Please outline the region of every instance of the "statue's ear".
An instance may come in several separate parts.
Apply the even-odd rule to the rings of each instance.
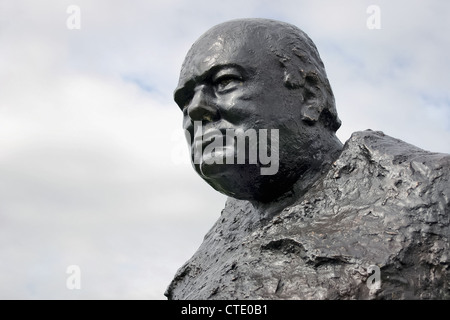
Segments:
[[[305,82],[303,87],[304,93],[303,92],[304,99],[301,113],[302,115],[302,120],[311,125],[319,121],[322,112],[326,104],[326,95],[323,88],[320,84],[319,78],[315,72],[312,72],[305,76]]]

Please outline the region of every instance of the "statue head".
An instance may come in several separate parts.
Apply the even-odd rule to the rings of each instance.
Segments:
[[[174,95],[175,100],[183,112],[183,124],[191,151],[191,159],[196,172],[215,189],[234,198],[269,202],[290,190],[297,181],[310,178],[320,172],[325,162],[330,162],[340,150],[342,145],[334,134],[340,125],[331,88],[322,61],[314,44],[306,34],[295,26],[278,21],[263,19],[241,19],[222,23],[210,29],[195,42],[189,51],[182,66],[179,82]]]

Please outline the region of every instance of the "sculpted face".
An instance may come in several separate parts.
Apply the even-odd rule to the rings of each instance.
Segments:
[[[210,30],[195,43],[188,54],[183,65],[178,86],[175,92],[175,100],[183,112],[183,127],[187,133],[194,168],[201,177],[218,191],[235,198],[267,202],[285,192],[305,172],[314,167],[314,156],[311,152],[317,138],[314,133],[316,128],[302,121],[301,111],[305,101],[301,90],[294,90],[287,88],[283,81],[284,73],[277,58],[269,49],[269,44],[265,42],[264,35],[248,31],[242,24],[227,23]],[[259,133],[267,129],[267,143],[273,154],[279,153],[279,167],[277,162],[273,174],[261,175],[262,162],[249,163],[249,154],[262,145],[260,141],[246,145],[246,162],[229,164],[224,160],[228,157],[236,157],[236,144],[224,138],[227,131],[244,132],[251,129]],[[224,158],[223,163],[211,163],[211,153],[202,152],[215,141],[220,143],[214,150],[214,157]],[[278,135],[270,135],[272,129],[277,129]]]

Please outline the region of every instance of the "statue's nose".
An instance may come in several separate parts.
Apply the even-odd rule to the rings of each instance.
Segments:
[[[191,101],[188,106],[188,115],[192,121],[216,121],[219,117],[219,112],[217,107],[213,101],[212,93],[208,92],[208,87],[203,85],[196,88],[195,93]]]

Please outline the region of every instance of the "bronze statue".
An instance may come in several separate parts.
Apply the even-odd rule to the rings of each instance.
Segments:
[[[205,237],[204,242],[194,255],[178,272],[166,292],[168,299],[360,299],[450,298],[448,271],[449,262],[450,172],[450,155],[427,152],[377,131],[356,132],[343,146],[335,134],[340,125],[331,88],[322,62],[314,43],[303,31],[287,23],[264,19],[240,19],[219,24],[208,31],[196,41],[185,58],[174,99],[184,113],[183,125],[190,146],[193,166],[200,176],[215,189],[229,196],[221,217]],[[373,280],[371,271],[377,268],[380,276]]]

